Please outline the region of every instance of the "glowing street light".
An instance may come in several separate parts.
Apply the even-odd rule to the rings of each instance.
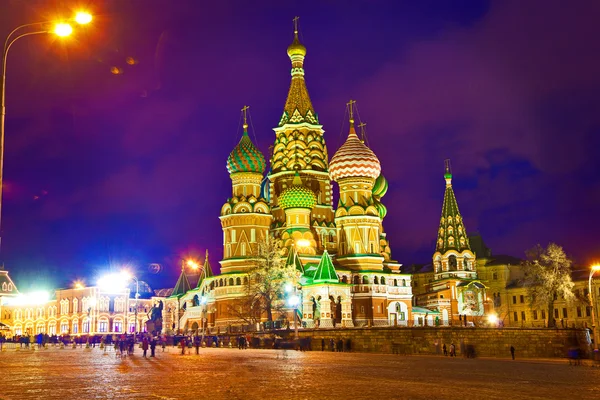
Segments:
[[[299,239],[296,241],[296,245],[299,247],[309,247],[310,245],[310,241],[307,239]]]
[[[74,19],[78,24],[83,25],[90,23],[92,20],[92,15],[89,13],[83,11],[79,11],[75,16]]]
[[[70,24],[66,23],[57,23],[54,28],[54,32],[57,36],[64,37],[69,36],[73,31],[73,30]]]
[[[194,270],[196,270],[200,268],[199,264],[194,260],[193,259],[189,259],[185,261],[187,266],[193,269]]]
[[[84,287],[84,286],[83,282],[79,281],[75,281],[73,285],[75,289],[83,289]]]
[[[487,318],[489,323],[493,325],[496,325],[498,322],[498,316],[495,314],[489,314]]]

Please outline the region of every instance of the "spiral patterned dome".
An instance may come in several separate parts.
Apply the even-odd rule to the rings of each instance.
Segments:
[[[312,209],[316,204],[317,198],[314,192],[310,189],[302,185],[302,182],[297,172],[292,184],[293,185],[283,191],[278,201],[280,207],[284,209],[293,208],[305,208]]]
[[[262,153],[253,144],[247,133],[246,126],[244,126],[244,132],[240,141],[230,154],[227,161],[227,169],[230,174],[238,172],[248,172],[263,173],[266,166],[266,162]]]
[[[387,214],[387,208],[385,205],[378,201],[377,200],[374,204],[374,205],[378,212],[381,219],[383,220]]]
[[[366,177],[375,179],[380,175],[381,167],[377,156],[357,137],[354,127],[353,121],[351,120],[349,136],[346,141],[333,156],[329,165],[329,174],[331,178],[336,181],[344,178],[353,177]]]
[[[388,183],[384,176],[381,173],[377,179],[376,179],[372,189],[372,195],[378,198],[382,198],[387,192],[388,188]]]

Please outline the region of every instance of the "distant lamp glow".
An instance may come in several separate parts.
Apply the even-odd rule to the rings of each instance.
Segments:
[[[57,36],[64,37],[69,36],[72,32],[73,30],[70,24],[64,23],[59,23],[55,25],[54,32]]]
[[[497,315],[493,314],[490,314],[487,319],[489,323],[494,325],[498,323],[498,319]]]
[[[295,295],[291,296],[290,296],[288,300],[288,305],[292,307],[296,307],[300,302],[300,300],[299,296]]]
[[[285,283],[284,289],[286,293],[288,293],[292,291],[293,287],[293,285],[289,283],[287,283],[286,285]]]
[[[117,273],[110,273],[102,276],[97,280],[97,284],[98,288],[104,292],[109,293],[115,293],[120,292],[126,289],[130,280],[132,279],[132,275],[126,270],[123,270]]]
[[[600,271],[600,264],[596,264],[598,265],[593,265],[591,268],[592,271],[596,272]]]
[[[90,23],[92,20],[92,16],[90,13],[84,12],[78,12],[75,16],[75,20],[78,24],[83,25]]]
[[[82,289],[84,288],[84,284],[80,281],[75,281],[74,284],[73,283],[75,289]]]
[[[310,241],[307,239],[299,239],[296,241],[296,245],[299,247],[309,247],[310,245]]]
[[[189,259],[186,261],[186,265],[195,270],[200,268],[199,267],[198,263],[191,259]]]

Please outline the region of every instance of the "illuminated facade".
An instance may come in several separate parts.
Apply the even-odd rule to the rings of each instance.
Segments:
[[[306,49],[299,41],[296,29],[293,41],[287,50],[291,63],[291,83],[281,118],[274,129],[275,137],[270,156],[270,167],[265,178],[266,160],[248,136],[245,106],[242,138],[227,160],[227,167],[232,183],[232,194],[221,209],[220,217],[223,233],[223,256],[220,275],[214,277],[209,266],[196,287],[192,289],[183,270],[172,296],[166,302],[168,322],[164,325],[182,331],[195,331],[204,327],[223,327],[239,325],[242,321],[231,312],[236,300],[244,296],[250,270],[256,267],[254,259],[260,239],[270,235],[279,240],[288,264],[295,266],[300,276],[298,314],[304,327],[362,326],[369,325],[407,325],[411,317],[412,288],[410,275],[401,273],[401,265],[392,259],[390,248],[382,223],[387,211],[381,200],[387,190],[387,182],[381,173],[381,166],[377,157],[356,134],[353,117],[353,102],[349,102],[350,126],[347,140],[329,161],[323,127],[313,106],[306,86],[304,64]],[[339,203],[334,209],[332,180],[339,185]]]
[[[98,287],[82,287],[78,288],[56,290],[53,299],[28,297],[15,297],[3,307],[3,314],[2,323],[11,327],[11,335],[34,335],[38,334],[59,335],[65,334],[76,335],[103,334],[134,332],[136,328],[136,301],[129,288],[117,290],[105,290]],[[137,331],[145,331],[145,324],[148,319],[148,314],[154,303],[161,298],[139,299],[137,301]]]

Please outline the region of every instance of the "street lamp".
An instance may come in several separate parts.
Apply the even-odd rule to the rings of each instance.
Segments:
[[[121,276],[127,281],[135,280],[136,285],[135,300],[134,305],[135,309],[134,310],[134,337],[137,335],[138,331],[138,299],[140,295],[139,292],[139,282],[137,278],[137,277],[130,273],[129,271],[125,270],[121,271]]]
[[[295,339],[298,339],[298,335],[297,312],[297,308],[301,301],[299,296],[296,293],[296,287],[289,283],[285,285],[285,289],[286,293],[291,293],[293,289],[293,294],[287,298],[287,302],[290,307],[292,307],[294,323]]]
[[[595,355],[598,351],[598,343],[596,323],[595,316],[595,310],[593,298],[592,286],[591,284],[594,273],[600,271],[600,265],[595,265],[591,267],[589,276],[588,285],[588,292],[589,300],[592,311],[592,327],[593,331],[594,351]]]
[[[19,39],[29,36],[41,34],[52,33],[60,37],[64,37],[70,35],[73,29],[69,23],[65,22],[54,23],[51,21],[31,23],[21,25],[12,30],[5,39],[0,66],[0,156],[0,222],[1,220],[1,208],[2,202],[3,180],[4,143],[5,131],[6,99],[6,76],[7,56],[12,45]],[[83,12],[78,12],[72,20],[81,25],[90,23],[92,19],[91,13]],[[37,30],[27,31],[23,33],[18,32],[25,28],[39,29]],[[53,30],[47,29],[53,25]]]

